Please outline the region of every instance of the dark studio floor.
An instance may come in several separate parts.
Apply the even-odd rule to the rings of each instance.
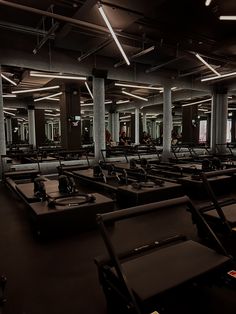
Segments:
[[[93,231],[60,236],[49,240],[39,241],[33,238],[25,206],[14,194],[3,186],[0,186],[0,249],[1,253],[0,266],[0,274],[5,274],[8,279],[6,291],[7,302],[1,314],[76,314],[80,313],[97,314],[106,314],[106,305],[104,296],[98,281],[96,269],[93,258],[103,253],[104,249],[103,243],[97,231]],[[141,239],[151,235],[154,239],[157,230],[154,219],[150,221],[143,219],[131,224],[127,222],[122,228],[118,225],[118,236],[115,240],[115,244],[122,243],[129,247],[136,237],[136,227],[141,228],[138,235]],[[183,209],[179,212],[178,225],[184,233],[192,236],[195,230],[189,222],[189,217]],[[173,229],[173,217],[171,212],[163,216],[162,226],[157,233],[163,233],[168,225],[168,232]],[[223,309],[232,307],[227,300],[236,294],[231,291],[227,291],[222,294],[225,302]],[[213,313],[223,313],[218,307]],[[149,234],[146,233],[147,221],[149,224]],[[235,313],[230,308],[225,313]],[[209,302],[214,302],[213,295]]]

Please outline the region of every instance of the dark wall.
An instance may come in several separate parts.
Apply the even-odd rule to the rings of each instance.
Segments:
[[[63,93],[60,99],[60,108],[61,130],[61,143],[63,148],[69,150],[73,150],[77,149],[81,147],[81,120],[76,125],[72,122],[75,116],[80,116],[80,89],[79,84],[63,84],[62,89]]]
[[[194,105],[190,106],[182,107],[182,142],[185,143],[189,143],[198,144],[199,136],[199,126],[198,111],[198,107],[197,105]]]
[[[45,144],[46,137],[45,134],[45,121],[44,110],[42,109],[35,109],[35,120],[36,138],[36,145],[37,147],[42,146]]]

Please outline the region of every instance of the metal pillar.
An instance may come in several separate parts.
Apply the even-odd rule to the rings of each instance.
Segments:
[[[33,148],[36,148],[36,138],[35,121],[35,110],[33,109],[28,109],[28,119],[29,135],[29,144],[33,145]]]
[[[168,159],[171,155],[171,134],[173,126],[172,117],[172,110],[171,91],[171,87],[169,86],[164,86],[163,97],[163,146],[162,161],[168,161]]]
[[[12,142],[12,127],[11,118],[6,118],[6,140],[7,144],[11,144]]]
[[[135,108],[135,144],[138,145],[140,144],[139,135],[139,108]]]
[[[142,119],[143,125],[143,132],[147,132],[147,118],[146,113],[143,113]]]
[[[104,78],[94,77],[93,78],[93,82],[94,110],[94,142],[95,160],[99,161],[101,154],[101,149],[105,149],[106,148],[105,137],[105,99],[104,82]]]

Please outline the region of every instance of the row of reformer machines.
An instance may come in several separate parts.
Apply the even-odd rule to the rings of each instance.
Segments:
[[[236,266],[235,262],[236,204],[235,188],[236,167],[227,160],[209,156],[191,162],[184,160],[180,163],[161,163],[158,158],[132,158],[125,162],[111,162],[106,156],[107,151],[102,151],[104,159],[92,167],[88,165],[64,165],[62,162],[58,168],[58,180],[49,180],[37,170],[17,171],[5,171],[4,178],[6,185],[11,188],[26,205],[34,232],[38,235],[48,235],[49,231],[53,233],[63,230],[86,230],[98,226],[105,244],[106,251],[95,258],[99,280],[106,298],[108,313],[116,314],[167,313],[235,313],[236,305]]]

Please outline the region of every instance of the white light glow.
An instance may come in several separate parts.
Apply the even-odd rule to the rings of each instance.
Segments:
[[[219,72],[218,72],[208,63],[197,53],[194,55],[205,65],[213,72],[218,76],[221,76]]]
[[[10,110],[17,111],[17,109],[15,108],[3,107],[4,110]]]
[[[35,102],[41,101],[46,99],[51,100],[56,100],[52,98],[63,94],[61,93],[63,92],[59,92],[54,94],[47,96],[46,96],[39,98],[34,99],[34,103]],[[56,99],[57,102],[59,99]]]
[[[17,84],[12,80],[7,77],[3,74],[1,72],[1,77],[11,83],[12,85],[17,86]]]
[[[44,87],[40,88],[24,90],[17,90],[11,92],[14,94],[27,93],[31,92],[42,91],[56,89],[60,88],[60,86],[58,85],[56,86]]]
[[[12,116],[16,116],[16,114],[10,112],[4,111],[3,110],[4,113]]]
[[[209,6],[212,0],[206,0],[205,3],[206,6]]]
[[[127,57],[118,39],[115,34],[109,21],[101,5],[100,6],[99,4],[98,9],[106,24],[116,44],[122,55],[124,59],[128,66],[129,64],[130,66],[130,62]]]
[[[127,84],[123,83],[115,83],[115,86],[127,87],[136,88],[144,89],[157,90],[163,90],[163,88],[161,87],[154,87],[142,85]]]
[[[115,103],[118,104],[129,103],[131,101],[129,100],[120,100]]]
[[[131,93],[125,92],[127,91],[122,91],[123,94],[136,98],[141,100],[148,101],[148,99],[137,95],[135,95]]]
[[[230,16],[220,16],[219,19],[222,20],[236,20],[236,16],[234,15]]]
[[[62,74],[63,75],[57,74],[44,73],[38,72],[30,71],[30,76],[35,77],[56,78],[76,80],[86,80],[86,77],[75,76],[71,76]]]
[[[94,99],[91,89],[89,87],[88,83],[86,82],[85,81],[85,85],[92,99]]]
[[[203,100],[190,103],[186,104],[183,104],[182,107],[187,106],[196,105],[194,104],[199,104],[211,101],[213,99],[211,98]]]
[[[230,72],[232,73],[223,74],[219,76],[212,76],[214,77],[205,78],[201,79],[202,82],[207,81],[219,79],[227,77],[234,76],[236,75],[236,72]]]
[[[2,97],[5,98],[13,98],[18,97],[16,95],[10,94],[3,94]]]

